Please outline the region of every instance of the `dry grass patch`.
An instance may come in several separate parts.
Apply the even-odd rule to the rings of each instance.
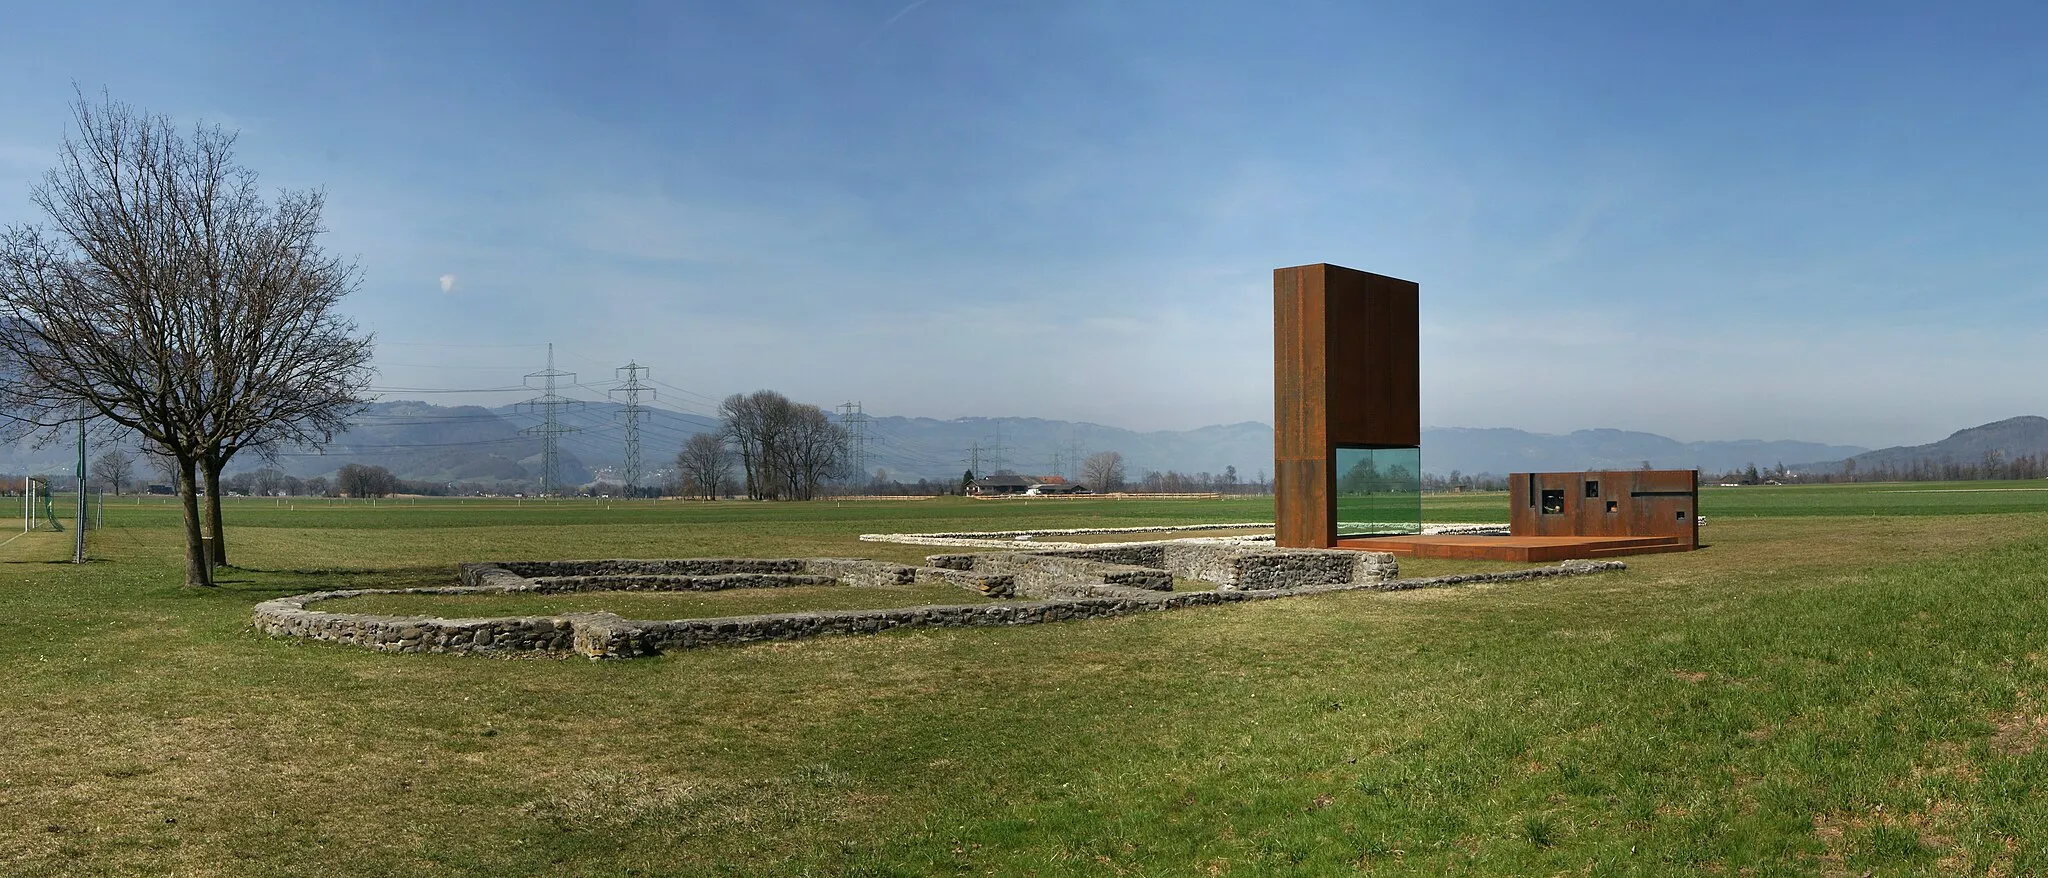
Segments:
[[[0,721],[0,872],[19,874],[1074,874],[1442,874],[1863,872],[2043,874],[2048,864],[2021,839],[2048,837],[2048,760],[2029,693],[2048,685],[2036,632],[2048,626],[2048,514],[1715,520],[1704,552],[1634,558],[1627,574],[1394,594],[1346,594],[1059,625],[917,632],[693,651],[627,664],[394,655],[258,637],[246,629],[250,604],[276,593],[451,578],[455,561],[521,558],[856,555],[914,562],[930,549],[858,544],[853,534],[1057,525],[971,504],[868,504],[862,518],[793,504],[691,508],[661,527],[580,510],[551,523],[515,509],[457,522],[454,511],[387,520],[360,509],[307,521],[276,513],[232,532],[239,569],[214,593],[176,589],[176,528],[140,520],[105,535],[101,563],[0,565],[0,598],[27,615],[0,651],[12,693]],[[1211,501],[1194,521],[1258,514]],[[1060,504],[1062,515],[1112,515],[1111,504]]]

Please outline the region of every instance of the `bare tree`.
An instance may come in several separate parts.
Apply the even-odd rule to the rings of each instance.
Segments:
[[[253,494],[260,496],[274,496],[279,492],[285,490],[290,477],[282,471],[273,467],[265,467],[254,472],[251,486]]]
[[[721,486],[729,479],[734,457],[719,434],[711,433],[696,433],[686,442],[676,458],[677,471],[687,483],[694,484],[706,499],[716,499]]]
[[[368,498],[385,496],[395,492],[398,480],[386,467],[351,463],[341,467],[336,476],[335,483],[338,490],[348,497],[357,498]]]
[[[1114,451],[1104,451],[1088,455],[1081,463],[1080,472],[1084,484],[1099,492],[1110,492],[1122,490],[1125,478],[1124,463],[1121,453]]]
[[[120,494],[122,485],[132,479],[134,472],[134,457],[123,450],[115,449],[101,454],[93,461],[92,470],[95,479],[103,483],[110,485],[116,495]]]
[[[734,394],[723,401],[719,410],[724,421],[724,438],[734,448],[744,469],[748,496],[752,499],[813,499],[822,482],[837,475],[844,463],[848,434],[819,407],[795,402],[774,391],[762,390],[749,394]]]
[[[141,457],[147,466],[150,473],[168,482],[174,482],[177,475],[177,465],[175,460],[161,453],[158,449],[145,445],[141,450]]]
[[[844,466],[848,441],[847,431],[818,406],[798,403],[791,405],[782,421],[782,427],[772,453],[778,461],[778,471],[784,475],[791,500],[814,500],[822,483],[838,476]]]
[[[743,469],[746,493],[749,499],[773,499],[779,487],[773,471],[773,460],[769,450],[774,447],[781,427],[782,414],[790,404],[786,397],[773,391],[761,390],[750,394],[732,394],[721,403],[720,410],[725,440],[729,442],[738,456]]]
[[[24,430],[47,432],[86,417],[133,431],[173,465],[185,518],[187,585],[211,585],[202,525],[213,532],[215,564],[226,561],[218,503],[220,469],[241,449],[326,440],[359,408],[368,377],[369,340],[333,310],[355,283],[356,269],[317,248],[323,198],[316,192],[282,192],[273,205],[257,188],[255,174],[232,161],[233,134],[202,125],[185,138],[166,117],[150,116],[109,100],[93,105],[80,96],[73,108],[77,134],[63,143],[58,164],[30,194],[49,219],[49,227],[10,226],[0,240],[0,353],[18,370],[4,392]],[[203,475],[209,501],[203,522],[197,496]]]
[[[258,202],[240,207],[249,213],[234,218],[249,227],[239,250],[223,254],[224,277],[202,288],[207,312],[218,315],[213,331],[203,335],[206,371],[217,392],[205,414],[207,449],[201,460],[206,485],[208,528],[213,535],[214,564],[227,564],[219,489],[221,472],[238,452],[252,448],[269,455],[281,446],[323,444],[346,428],[348,419],[363,410],[370,373],[371,339],[337,311],[340,302],[357,284],[356,266],[326,253],[318,245],[325,197],[316,192],[284,193],[272,208]]]

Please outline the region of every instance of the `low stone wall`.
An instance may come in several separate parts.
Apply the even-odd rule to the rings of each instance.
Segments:
[[[949,584],[968,589],[989,598],[1006,599],[1013,597],[1016,593],[1015,576],[993,573],[944,569],[936,567],[913,567],[914,582],[921,584],[936,583]]]
[[[476,567],[497,567],[521,577],[532,578],[559,576],[626,575],[666,575],[699,576],[737,574],[796,574],[806,572],[807,559],[751,559],[705,558],[648,560],[618,559],[495,562],[486,564],[465,564],[463,568]]]
[[[1135,567],[1162,570],[1174,578],[1208,582],[1224,588],[1259,589],[1391,580],[1398,576],[1397,558],[1386,553],[1345,550],[1291,549],[1237,543],[1175,542],[1069,549],[1025,550],[1007,554],[987,553],[932,556],[926,560],[935,566],[978,570],[985,564],[1025,565],[1033,562],[1001,559],[1077,559],[1092,562],[1106,569]],[[1114,579],[1102,576],[1099,581],[1123,584]],[[1071,584],[1070,577],[1057,584]],[[978,564],[970,559],[987,559]]]
[[[452,619],[324,612],[308,606],[320,601],[374,594],[466,594],[541,590],[541,583],[514,573],[519,569],[547,572],[556,580],[605,580],[621,574],[613,564],[637,564],[659,579],[689,578],[673,570],[707,570],[695,576],[719,576],[716,559],[701,565],[655,562],[533,562],[463,565],[462,586],[412,589],[366,589],[317,592],[265,601],[254,608],[254,625],[261,633],[350,644],[386,652],[581,655],[595,659],[654,655],[666,650],[840,634],[869,633],[901,628],[1001,626],[1072,620],[1348,591],[1386,591],[1527,580],[1626,569],[1619,561],[1574,561],[1551,567],[1417,579],[1365,578],[1341,582],[1225,588],[1198,592],[1171,592],[1100,582],[1059,584],[1070,596],[1058,599],[966,605],[800,613],[663,621],[628,620],[606,612],[567,614],[561,616]],[[1015,584],[1010,576],[973,569],[917,568],[851,559],[780,560],[760,563],[793,577],[808,569],[840,569],[850,578],[877,582],[907,574],[911,581],[943,581],[980,591]],[[1342,566],[1320,560],[1298,562],[1286,576],[1331,576]],[[1080,557],[1020,563],[1028,575],[1062,569],[1060,561],[1097,565],[1106,563]],[[1369,560],[1353,560],[1350,572],[1391,570]]]
[[[1040,598],[1052,596],[1060,589],[1077,585],[1105,584],[1157,591],[1171,591],[1173,578],[1170,572],[1153,568],[1102,562],[1084,558],[1066,557],[1051,553],[1016,552],[939,555],[929,556],[926,561],[935,568],[1010,576],[1014,582],[1014,593],[1027,597]]]
[[[1379,552],[1309,549],[1264,549],[1245,553],[1225,560],[1230,565],[1235,587],[1247,589],[1271,589],[1356,581],[1390,581],[1398,576],[1398,563],[1394,556]]]
[[[917,580],[917,569],[909,566],[861,559],[839,558],[816,558],[805,560],[803,569],[805,574],[828,577],[843,585],[854,586],[883,586],[911,584]]]
[[[306,605],[319,601],[375,594],[422,593],[474,593],[480,590],[503,590],[488,586],[441,589],[369,589],[319,592],[266,601],[256,606],[254,618],[255,629],[267,635],[282,635],[349,644],[382,651],[442,653],[531,653],[566,654],[573,650],[575,630],[583,616],[454,619],[382,616],[309,610]]]
[[[742,574],[707,575],[648,575],[642,576],[618,574],[587,576],[551,576],[531,579],[532,586],[529,590],[541,592],[621,591],[716,591],[734,589],[756,589],[842,585],[840,581],[831,576],[810,574]]]

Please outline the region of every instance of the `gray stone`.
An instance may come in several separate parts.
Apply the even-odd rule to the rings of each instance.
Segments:
[[[1554,567],[1402,580],[1393,559],[1380,553],[1174,544],[1082,550],[933,556],[924,568],[852,559],[684,559],[669,561],[524,562],[461,565],[459,587],[329,590],[264,601],[254,608],[254,626],[265,634],[347,643],[380,651],[467,653],[520,651],[605,659],[658,654],[664,650],[836,634],[880,632],[902,627],[946,627],[1031,624],[1346,591],[1446,587],[1475,582],[1510,582],[1626,569],[1619,561],[1569,561]],[[764,588],[847,582],[872,585],[941,581],[1001,597],[1020,591],[1037,601],[660,621],[625,620],[612,613],[578,613],[561,616],[455,619],[331,613],[307,608],[316,602],[363,595],[538,592],[589,589]],[[1173,576],[1215,582],[1215,592],[1170,592]]]

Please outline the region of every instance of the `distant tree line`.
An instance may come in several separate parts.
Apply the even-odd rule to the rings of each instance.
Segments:
[[[2006,480],[2024,480],[2048,478],[2048,454],[2012,454],[1996,449],[1986,451],[1974,461],[1920,458],[1907,461],[1861,462],[1853,458],[1842,461],[1833,471],[1792,471],[1782,463],[1760,469],[1753,462],[1742,469],[1712,476],[1702,475],[1702,481],[1744,484],[1759,484],[1767,482],[1832,483]]]
[[[1507,477],[1489,472],[1469,474],[1454,469],[1447,475],[1425,473],[1420,480],[1421,491],[1427,493],[1507,491]]]

